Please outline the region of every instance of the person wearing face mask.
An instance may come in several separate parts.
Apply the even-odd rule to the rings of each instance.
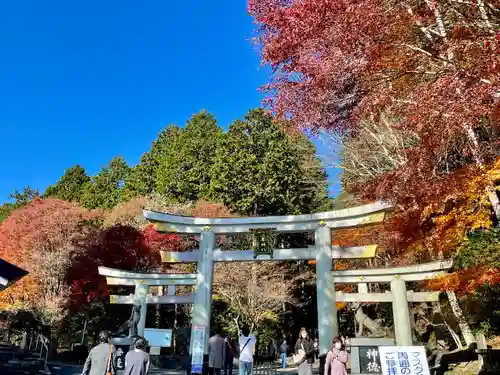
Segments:
[[[312,375],[312,365],[314,362],[314,345],[313,341],[309,338],[307,330],[305,328],[301,328],[299,336],[294,348],[295,355],[294,356],[294,361],[298,366],[298,375]]]
[[[338,336],[333,339],[333,347],[328,351],[327,356],[325,362],[324,375],[348,375],[346,365],[348,358],[348,353],[345,349],[342,338]]]

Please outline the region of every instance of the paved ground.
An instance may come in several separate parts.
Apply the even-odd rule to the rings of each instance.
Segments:
[[[53,364],[49,363],[48,367],[52,374],[53,375],[81,375],[82,370],[82,366],[75,365],[59,364]]]
[[[49,364],[49,368],[52,374],[53,375],[81,375],[82,366],[62,364]],[[184,371],[169,370],[155,369],[151,369],[149,373],[151,375],[185,375]],[[287,375],[292,375],[297,373],[297,369],[294,367],[290,367],[286,369],[278,369],[278,374]],[[235,368],[232,375],[238,375],[238,370]],[[120,373],[116,374],[120,375]]]

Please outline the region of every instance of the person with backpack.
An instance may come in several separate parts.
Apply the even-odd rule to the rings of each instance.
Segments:
[[[253,365],[253,356],[254,354],[256,341],[255,336],[251,335],[249,330],[246,326],[242,330],[242,334],[239,339],[238,343],[239,349],[239,375],[252,375]]]
[[[346,365],[348,358],[348,353],[346,350],[341,337],[338,336],[333,339],[333,347],[328,351],[327,356],[325,362],[324,371],[324,375],[348,375]]]

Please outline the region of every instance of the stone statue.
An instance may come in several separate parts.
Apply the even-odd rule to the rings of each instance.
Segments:
[[[380,324],[381,320],[377,320],[375,321],[368,317],[363,311],[361,304],[358,302],[353,302],[351,305],[351,310],[355,312],[355,319],[358,325],[358,329],[355,337],[362,337],[363,335],[364,328],[367,328],[371,333],[370,337],[381,337],[385,336],[384,330]]]
[[[141,306],[139,305],[134,305],[132,309],[131,315],[129,319],[125,322],[121,324],[116,333],[117,337],[118,336],[124,333],[127,329],[129,330],[128,335],[128,337],[134,337],[138,336],[138,324],[140,319],[141,313]]]

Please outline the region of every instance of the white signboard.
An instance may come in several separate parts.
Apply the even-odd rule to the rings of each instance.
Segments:
[[[170,347],[172,338],[172,329],[152,329],[148,328],[144,330],[144,336],[148,342],[150,347]]]
[[[383,375],[430,375],[425,349],[423,346],[380,346],[379,351],[381,366]]]
[[[201,374],[203,367],[204,348],[205,340],[205,330],[206,330],[205,326],[197,325],[192,327],[192,337],[193,341],[192,346],[192,363],[191,372],[197,374]]]
[[[160,355],[161,353],[161,348],[159,347],[150,347],[150,351],[149,354],[152,355]]]

